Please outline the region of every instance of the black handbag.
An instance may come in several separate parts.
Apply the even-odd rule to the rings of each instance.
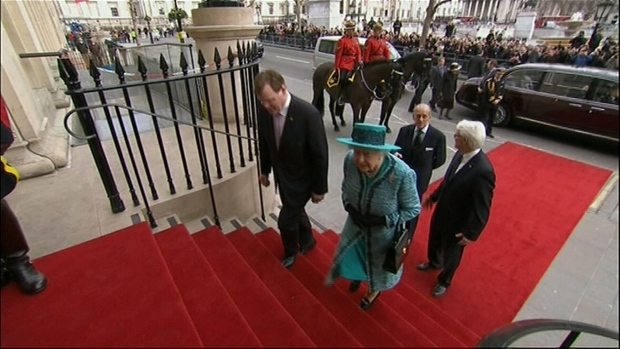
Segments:
[[[404,261],[409,251],[409,247],[411,243],[411,235],[407,229],[406,229],[404,224],[398,225],[394,240],[392,244],[389,248],[387,252],[385,260],[383,264],[383,270],[395,274],[397,273]]]

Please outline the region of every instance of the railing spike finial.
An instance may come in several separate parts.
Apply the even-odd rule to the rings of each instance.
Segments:
[[[204,72],[205,69],[207,64],[203,54],[202,50],[199,49],[198,54],[198,59],[199,67],[201,72]]]
[[[221,57],[219,51],[216,46],[214,56],[214,61],[216,65],[217,70],[220,70],[221,66]]]
[[[169,68],[164,56],[162,52],[160,55],[160,68],[162,72],[164,78],[167,78],[169,74]]]
[[[102,86],[101,81],[101,74],[99,70],[94,63],[92,59],[90,59],[89,64],[89,73],[95,83],[95,86],[98,87]]]
[[[140,73],[143,81],[145,81],[147,80],[147,76],[148,70],[143,60],[141,55],[138,55],[138,70]]]
[[[237,57],[239,61],[239,65],[243,65],[244,63],[244,53],[240,43],[238,39],[236,44],[237,52]]]
[[[235,58],[235,55],[234,55],[231,47],[229,45],[228,48],[227,58],[229,62],[229,66],[232,67],[233,67]]]
[[[69,90],[76,90],[81,88],[81,85],[77,71],[69,58],[60,58],[58,61],[60,77],[64,81],[66,85]]]
[[[188,73],[188,63],[183,52],[181,52],[180,55],[180,66],[182,70],[184,76],[186,76]]]
[[[118,75],[120,83],[123,84],[125,83],[125,71],[122,65],[118,56],[116,56],[115,59],[115,73]]]

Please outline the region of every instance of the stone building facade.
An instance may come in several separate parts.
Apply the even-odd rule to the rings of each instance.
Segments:
[[[56,57],[38,58],[20,58],[19,54],[32,53],[57,52],[67,46],[61,24],[51,2],[32,0],[4,0],[0,2],[2,51],[1,60],[1,92],[9,111],[15,138],[14,144],[5,154],[9,162],[19,170],[22,178],[26,178],[46,174],[66,165],[69,143],[67,134],[62,125],[64,115],[70,106],[69,98],[64,94],[64,84],[59,76]]]

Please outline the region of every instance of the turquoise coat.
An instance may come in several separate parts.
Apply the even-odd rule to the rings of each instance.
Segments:
[[[369,214],[386,217],[386,226],[362,227],[356,225],[348,216],[346,221],[334,256],[332,265],[326,279],[326,284],[331,286],[337,277],[342,276],[342,269],[360,269],[369,285],[369,292],[373,292],[390,289],[398,283],[402,275],[402,266],[396,275],[383,270],[382,266],[388,249],[393,242],[396,228],[419,214],[421,207],[416,187],[416,174],[401,160],[390,154],[386,155],[380,170],[374,178],[369,178],[358,170],[353,161],[353,150],[345,156],[344,167],[344,175],[342,185],[342,199],[344,205],[350,204],[362,214]],[[356,250],[353,254],[351,249]]]

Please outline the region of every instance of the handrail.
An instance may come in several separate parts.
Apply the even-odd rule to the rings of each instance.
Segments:
[[[615,331],[602,327],[585,323],[573,321],[552,319],[529,319],[508,324],[494,330],[483,338],[477,345],[478,348],[505,348],[519,339],[525,336],[538,332],[564,330],[570,332],[559,347],[563,348],[570,347],[580,334],[583,332],[600,336],[612,339],[619,340],[619,333]]]
[[[96,134],[85,136],[80,136],[75,133],[69,128],[68,121],[70,116],[77,112],[99,108],[113,107],[117,109],[121,108],[135,112],[145,114],[172,122],[177,123],[196,128],[202,129],[207,131],[224,135],[252,141],[257,141],[253,138],[235,134],[213,129],[203,126],[180,120],[146,111],[124,105],[113,103],[108,103],[106,104],[102,104],[85,107],[75,108],[66,113],[64,119],[64,126],[68,133],[73,137],[80,140],[89,140],[97,137]],[[119,111],[116,115],[120,115]]]
[[[49,52],[28,53],[22,53],[17,55],[21,58],[34,58],[55,57],[60,57],[68,51],[64,49],[60,49],[62,50]]]

